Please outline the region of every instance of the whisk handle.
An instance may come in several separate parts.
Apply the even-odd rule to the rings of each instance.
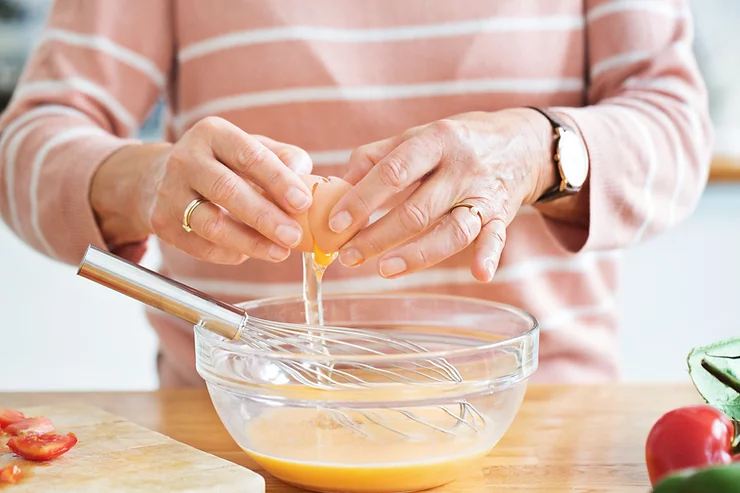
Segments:
[[[195,325],[200,325],[209,330],[229,339],[238,339],[248,319],[246,312],[234,306],[217,300],[190,287],[105,251],[90,244],[79,266],[78,275],[114,290],[138,301]]]

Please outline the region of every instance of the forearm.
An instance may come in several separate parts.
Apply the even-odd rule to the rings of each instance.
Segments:
[[[555,107],[549,109],[570,124],[583,138],[589,158],[588,179],[583,190],[568,201],[537,205],[550,230],[566,249],[572,252],[621,248],[633,245],[659,234],[674,226],[692,212],[703,192],[707,179],[712,143],[712,129],[707,107],[706,89],[691,51],[693,27],[687,0],[667,2],[663,13],[647,9],[639,2],[633,2],[618,10],[603,9],[603,4],[596,0],[586,0],[587,9],[589,60],[589,87],[586,107]],[[653,30],[639,29],[640,24],[654,26]],[[579,225],[573,218],[585,221]]]
[[[110,248],[145,241],[152,229],[145,219],[146,195],[148,190],[147,183],[155,181],[147,180],[156,163],[165,156],[172,144],[162,143],[154,144],[135,144],[124,147],[113,154],[101,164],[92,179],[89,196],[90,204],[104,240]]]

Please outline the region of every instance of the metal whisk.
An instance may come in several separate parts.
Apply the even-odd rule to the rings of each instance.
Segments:
[[[428,352],[422,345],[391,337],[372,330],[275,322],[252,317],[238,307],[222,302],[183,284],[90,245],[77,271],[79,275],[188,322],[200,326],[225,338],[236,341],[258,350],[299,354],[336,355],[383,355],[395,353],[410,354]],[[274,362],[283,371],[297,382],[310,388],[321,390],[366,388],[384,383],[459,383],[464,380],[455,367],[442,358],[412,360],[403,366],[390,364],[382,368],[358,362],[348,363],[338,367],[317,360],[307,364],[282,360]],[[452,418],[452,426],[442,426],[424,419],[406,409],[394,409],[395,412],[419,424],[445,434],[456,435],[461,427],[476,433],[485,422],[484,417],[468,402],[460,401],[451,406],[436,406],[443,414]],[[411,439],[415,436],[392,425],[385,417],[375,411],[353,411],[369,422]],[[345,412],[338,410],[329,410],[338,423],[363,435],[367,435],[360,425]],[[372,381],[360,376],[354,372],[372,376]],[[318,340],[321,351],[316,350]]]

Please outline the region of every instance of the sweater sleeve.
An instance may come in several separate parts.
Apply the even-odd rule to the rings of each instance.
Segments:
[[[41,253],[65,263],[78,263],[89,243],[107,249],[89,202],[90,182],[99,165],[116,150],[135,142],[132,136],[146,119],[164,92],[173,53],[170,4],[163,0],[55,0],[41,38],[37,41],[8,107],[0,118],[0,216],[16,235]],[[147,247],[142,244],[121,246],[117,253],[138,262]]]
[[[590,173],[586,185],[588,196],[588,217],[578,227],[546,218],[549,229],[566,249],[573,252],[625,248],[660,234],[689,216],[695,208],[707,183],[713,136],[708,110],[707,92],[692,51],[693,25],[687,0],[648,0],[639,2],[624,0],[586,0],[586,17],[588,77],[587,106],[580,108],[551,108],[577,128],[585,141],[590,161]]]

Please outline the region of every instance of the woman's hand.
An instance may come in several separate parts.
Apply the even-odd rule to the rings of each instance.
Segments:
[[[199,121],[175,144],[146,144],[129,146],[112,155],[100,168],[93,179],[91,190],[91,202],[105,239],[112,246],[143,240],[150,234],[200,260],[224,264],[239,264],[249,257],[278,262],[287,258],[291,249],[300,243],[302,234],[299,224],[285,212],[296,213],[306,210],[312,201],[310,191],[298,175],[311,172],[312,164],[307,153],[296,147],[276,142],[265,137],[250,135],[223,119],[211,117]],[[192,211],[190,222],[192,231],[188,232],[183,227],[184,213],[189,204],[198,197],[207,200]]]
[[[363,223],[386,202],[404,192],[412,192],[409,197],[376,222],[363,229],[340,250],[340,262],[347,266],[355,266],[379,255],[378,269],[381,276],[391,278],[428,268],[459,252],[475,241],[475,256],[471,271],[477,280],[488,283],[494,275],[505,241],[507,228],[522,204],[531,204],[556,182],[555,166],[552,160],[552,127],[542,115],[531,109],[513,109],[490,113],[468,113],[409,130],[403,134],[356,149],[350,158],[350,170],[344,178],[355,185],[330,213],[330,228],[336,232],[354,228]],[[454,207],[461,203],[476,207]]]

